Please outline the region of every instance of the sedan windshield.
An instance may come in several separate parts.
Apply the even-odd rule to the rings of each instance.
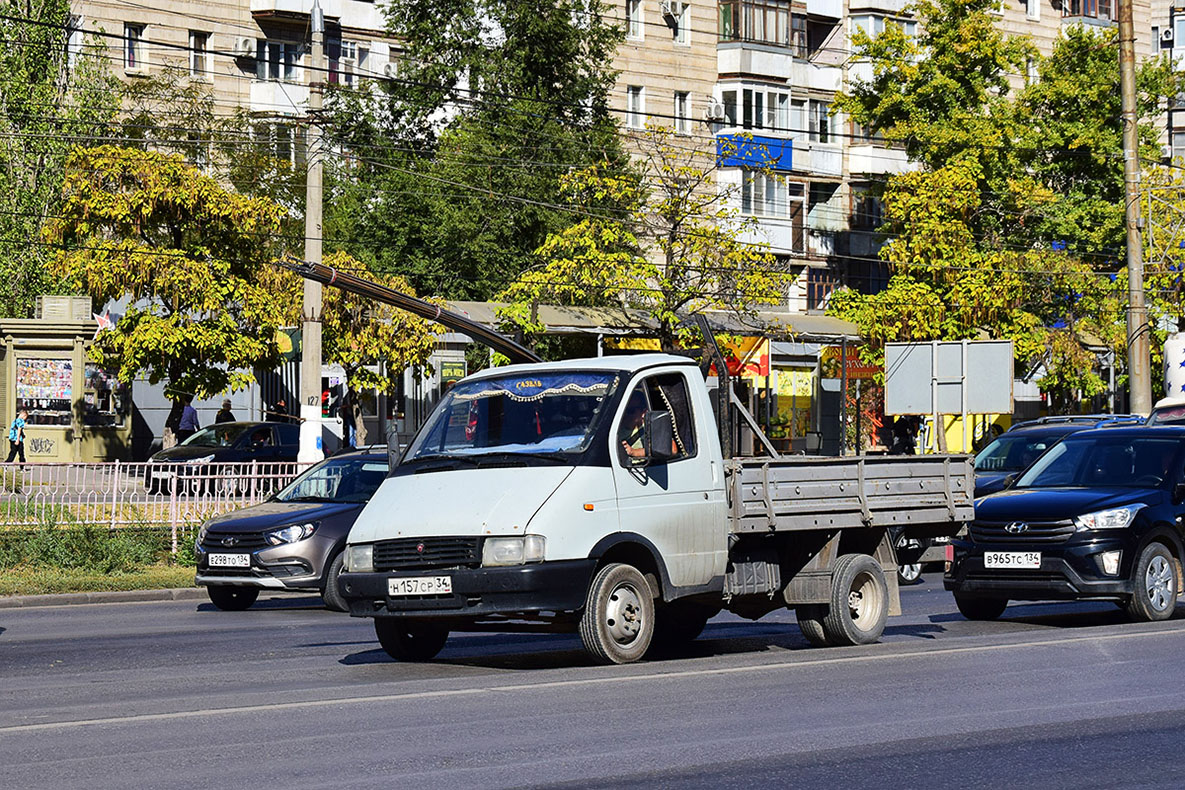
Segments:
[[[1021,434],[1003,435],[996,439],[981,451],[975,458],[974,467],[977,472],[1015,472],[1024,469],[1050,446],[1060,439],[1062,434],[1052,436],[1028,435]]]
[[[1173,476],[1181,462],[1175,460],[1181,445],[1177,439],[1146,437],[1134,438],[1112,437],[1084,438],[1068,437],[1045,454],[1016,481],[1014,488],[1080,487],[1158,487],[1169,477]]]
[[[434,412],[428,424],[408,450],[406,461],[445,457],[478,460],[481,456],[513,454],[524,458],[546,456],[558,461],[583,452],[591,441],[604,405],[617,386],[617,376],[611,373],[595,372],[585,373],[563,372],[496,377],[461,382],[446,395]]]
[[[313,466],[276,494],[275,499],[286,502],[310,501],[360,503],[368,501],[386,477],[388,466],[387,461],[355,456],[332,458]]]
[[[224,424],[212,426],[198,431],[181,443],[186,446],[211,447],[225,447],[234,445],[236,440],[251,426],[237,423],[224,423]]]

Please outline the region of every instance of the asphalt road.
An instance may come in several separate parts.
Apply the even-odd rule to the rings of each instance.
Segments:
[[[377,646],[369,623],[325,611],[310,597],[272,598],[243,613],[218,612],[205,603],[177,601],[0,610],[0,786],[15,788],[325,788],[622,787],[626,788],[999,787],[1086,788],[1185,787],[1185,683],[1181,683],[1185,617],[1154,625],[1132,625],[1110,604],[1012,606],[999,623],[969,623],[960,617],[933,574],[923,584],[903,591],[904,616],[892,619],[882,644],[857,648],[809,649],[788,613],[753,623],[721,615],[682,656],[621,667],[592,666],[572,635],[456,634],[436,661],[420,665],[393,663]]]

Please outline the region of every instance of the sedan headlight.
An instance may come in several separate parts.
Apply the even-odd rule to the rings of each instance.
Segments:
[[[1074,520],[1075,527],[1079,530],[1106,529],[1122,529],[1129,526],[1137,512],[1146,505],[1142,503],[1127,506],[1099,511],[1078,516]]]
[[[188,459],[183,463],[187,464],[203,464],[212,462],[215,457],[214,453],[209,455]]]
[[[287,526],[267,532],[264,536],[266,541],[271,545],[280,545],[294,543],[312,536],[317,527],[317,523],[306,523]]]
[[[374,571],[373,556],[373,544],[364,544],[360,545],[347,545],[344,566],[346,572],[361,572],[366,573]]]
[[[539,534],[510,537],[487,537],[483,543],[482,566],[505,566],[539,562],[543,562],[545,550],[545,538]]]

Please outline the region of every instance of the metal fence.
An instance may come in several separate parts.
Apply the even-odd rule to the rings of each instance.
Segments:
[[[273,495],[305,468],[297,463],[243,463],[165,464],[114,462],[102,463],[52,463],[0,464],[0,530],[85,527],[169,529],[173,553],[177,551],[178,533],[190,530],[210,517],[261,502]]]

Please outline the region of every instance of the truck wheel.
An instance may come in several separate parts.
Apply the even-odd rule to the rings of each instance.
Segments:
[[[1008,599],[972,597],[962,596],[955,594],[955,601],[960,613],[969,620],[978,621],[988,621],[998,619],[1004,612],[1008,604]]]
[[[1176,572],[1172,555],[1163,544],[1151,543],[1142,550],[1133,566],[1132,579],[1132,596],[1125,609],[1129,618],[1138,622],[1148,622],[1168,619],[1174,612],[1178,593]]]
[[[827,612],[827,605],[802,605],[797,607],[795,611],[798,624],[802,633],[811,645],[817,647],[825,647],[831,645],[826,635],[823,622]]]
[[[380,644],[389,656],[399,661],[412,662],[431,660],[440,652],[448,638],[448,630],[432,624],[409,622],[401,618],[379,617],[374,620],[375,631]]]
[[[344,562],[344,551],[336,554],[330,563],[325,576],[325,585],[322,589],[321,594],[326,607],[333,611],[343,612],[348,611],[349,607],[347,602],[342,595],[337,585],[338,576],[342,573]]]
[[[651,642],[655,627],[654,603],[650,586],[640,572],[632,566],[619,563],[610,563],[601,568],[595,575],[590,585],[584,611],[579,624],[579,632],[586,651],[599,662],[623,664],[637,660],[645,654]]]
[[[823,628],[829,643],[835,645],[854,645],[875,643],[883,633],[888,613],[888,590],[882,569],[875,559],[865,554],[846,554],[837,559],[833,572],[831,602],[823,622]]]
[[[259,589],[254,587],[231,585],[215,585],[207,587],[207,592],[211,601],[218,609],[226,611],[242,611],[250,607],[258,599]]]
[[[703,606],[682,602],[675,602],[656,609],[654,630],[649,651],[651,653],[670,651],[683,647],[696,639],[701,633],[714,612]]]

